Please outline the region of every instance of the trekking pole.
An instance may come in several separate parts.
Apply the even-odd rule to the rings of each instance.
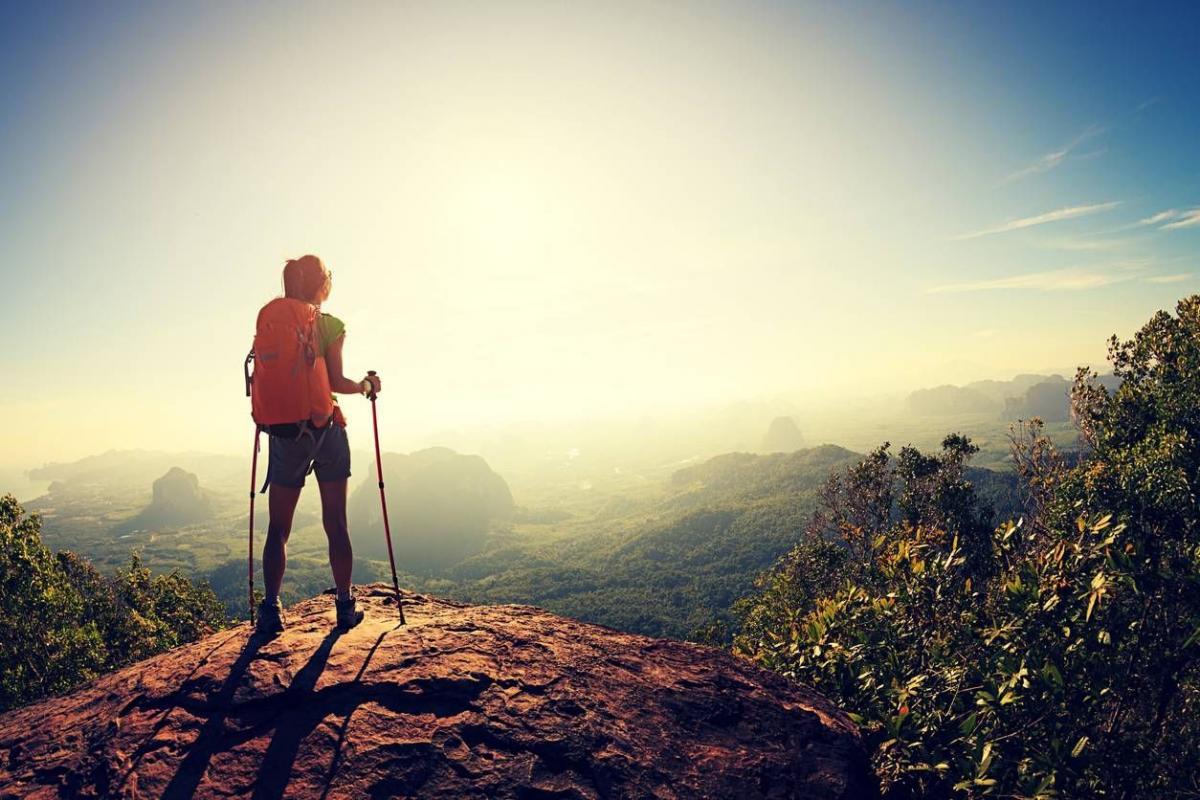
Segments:
[[[255,622],[254,607],[254,514],[256,490],[256,478],[257,458],[260,447],[260,437],[261,429],[256,423],[254,444],[252,456],[252,470],[249,495],[250,499],[248,547],[248,583],[249,617],[252,626]]]
[[[401,625],[406,623],[396,570],[387,509],[380,448],[376,407],[376,396],[372,382],[372,388],[368,395],[371,403],[378,482],[381,500],[381,506],[392,579]],[[367,375],[373,378],[376,374],[375,370],[370,370]]]

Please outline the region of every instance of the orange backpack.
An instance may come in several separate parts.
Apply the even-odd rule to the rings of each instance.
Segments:
[[[261,426],[309,421],[317,427],[327,425],[335,411],[325,360],[320,351],[317,327],[319,312],[317,308],[303,301],[289,298],[277,298],[266,304],[258,314],[254,342],[246,363],[247,391],[252,400],[252,417]],[[253,376],[248,372],[251,361],[254,365]]]

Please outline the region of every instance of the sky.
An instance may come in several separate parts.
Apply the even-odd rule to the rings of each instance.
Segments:
[[[0,465],[27,467],[120,447],[243,451],[253,433],[240,373],[258,307],[277,294],[283,261],[311,251],[335,273],[327,309],[347,322],[346,372],[380,371],[384,445],[398,447],[436,430],[653,412],[765,396],[819,397],[886,392],[1103,361],[1108,335],[1128,336],[1153,313],[1200,289],[1200,12],[1195,5],[1100,3],[243,3],[3,3],[0,37],[0,314],[6,431]],[[369,419],[362,401],[347,397],[353,445],[369,447]]]

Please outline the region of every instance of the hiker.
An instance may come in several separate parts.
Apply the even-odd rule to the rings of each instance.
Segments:
[[[373,372],[357,382],[343,375],[344,323],[321,309],[331,292],[332,274],[317,256],[307,255],[287,262],[283,271],[284,296],[268,303],[259,313],[252,356],[255,369],[252,379],[247,372],[248,391],[252,390],[254,419],[269,435],[269,456],[265,489],[269,487],[269,525],[262,556],[265,595],[258,609],[256,631],[266,635],[277,635],[285,626],[279,595],[286,566],[286,548],[297,503],[309,472],[315,473],[321,498],[323,523],[328,542],[329,558],[337,593],[335,603],[337,628],[347,630],[363,620],[352,592],[353,556],[346,511],[350,458],[345,419],[334,393],[374,396],[381,391],[381,381]]]

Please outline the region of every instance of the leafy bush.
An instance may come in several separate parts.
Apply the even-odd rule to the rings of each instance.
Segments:
[[[759,581],[757,594],[740,603],[735,650],[765,666],[813,686],[842,705],[861,726],[888,797],[1200,797],[1200,534],[1200,296],[1180,302],[1176,317],[1161,312],[1129,342],[1112,341],[1109,356],[1121,385],[1111,394],[1086,369],[1076,377],[1072,405],[1087,451],[1070,467],[1033,421],[1014,430],[1013,454],[1024,489],[1026,515],[988,531],[988,512],[962,473],[970,442],[952,435],[937,456],[905,450],[895,464],[884,447],[829,483],[803,542]]]
[[[41,541],[39,517],[26,515],[12,495],[0,498],[0,631],[0,711],[66,690],[99,675],[203,636],[228,624],[222,606],[207,585],[196,585],[176,573],[152,576],[134,552],[129,567],[111,578],[101,575],[90,563],[71,552],[52,553]]]

